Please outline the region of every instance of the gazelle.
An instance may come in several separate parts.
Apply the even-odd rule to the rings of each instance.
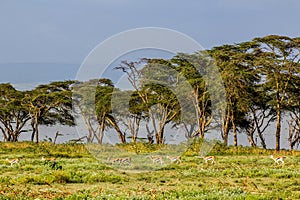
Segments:
[[[120,165],[121,159],[122,158],[108,158],[108,161],[112,164],[119,163]]]
[[[129,157],[123,157],[125,158],[121,158],[120,164],[123,165],[130,165],[131,163],[131,158]]]
[[[274,156],[272,155],[269,157],[273,159],[275,163],[273,164],[279,164],[280,161],[282,165],[283,163],[284,165],[284,159],[287,157],[283,156]]]
[[[171,162],[174,163],[181,163],[182,161],[181,160],[181,156],[167,156],[168,160],[169,158]]]
[[[44,161],[56,162],[56,158],[50,157],[52,158],[45,158],[43,155],[41,160]]]
[[[203,156],[199,156],[199,158],[201,158],[205,161],[206,165],[207,163],[208,165],[210,160],[211,164],[215,164],[216,160],[216,157],[214,156],[205,156],[207,157]]]
[[[163,160],[162,156],[154,156],[150,155],[146,157],[150,158],[152,160],[153,164],[160,163],[162,165],[163,164]]]
[[[20,160],[19,158],[14,159],[10,159],[6,158],[6,161],[10,163],[12,167],[13,165],[14,164],[18,164]]]
[[[114,164],[117,163],[121,165],[130,165],[131,163],[131,158],[129,157],[126,157],[122,158],[109,158],[108,161],[112,163],[110,164]]]

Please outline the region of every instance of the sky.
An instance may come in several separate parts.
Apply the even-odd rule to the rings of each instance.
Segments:
[[[26,88],[32,84],[41,83],[57,80],[75,79],[77,71],[84,60],[97,45],[114,35],[130,29],[146,27],[160,27],[175,30],[187,35],[207,49],[224,44],[231,44],[250,40],[255,37],[261,37],[272,34],[286,35],[292,37],[300,36],[300,28],[299,24],[300,14],[300,1],[296,0],[210,0],[191,0],[187,1],[171,0],[52,0],[45,1],[37,0],[0,0],[0,82],[10,82],[21,88]]]

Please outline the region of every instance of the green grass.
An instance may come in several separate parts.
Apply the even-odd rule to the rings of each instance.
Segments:
[[[182,164],[172,164],[166,159],[163,165],[152,164],[150,159],[145,158],[146,155],[158,154],[164,156],[178,153],[175,146],[155,146],[141,143],[125,145],[102,147],[95,145],[87,149],[85,145],[75,144],[62,144],[54,145],[50,143],[42,143],[38,144],[26,142],[18,143],[0,143],[0,199],[68,199],[72,200],[79,199],[300,199],[300,151],[283,151],[275,153],[287,156],[285,166],[275,164],[269,156],[275,151],[255,148],[241,147],[225,147],[220,144],[216,145],[209,154],[217,157],[216,165],[206,165],[202,159],[196,157],[199,149],[197,146],[189,148],[186,152],[182,152]],[[113,157],[118,156],[132,156],[132,164],[121,166],[107,162],[107,157]],[[41,156],[50,157],[57,157],[56,165],[62,167],[62,169],[57,168],[48,163],[41,160]],[[20,164],[12,166],[4,159],[8,158],[21,158]],[[94,157],[90,152],[96,153]],[[118,155],[114,150],[117,149]]]

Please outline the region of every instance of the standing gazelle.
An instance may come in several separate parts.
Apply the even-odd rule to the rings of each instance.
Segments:
[[[163,160],[162,156],[154,156],[150,155],[146,157],[150,158],[152,160],[153,164],[160,163],[162,165],[163,164]]]
[[[14,164],[18,164],[20,160],[19,158],[14,159],[10,159],[6,158],[6,161],[10,163],[12,167]]]
[[[171,162],[174,163],[181,163],[182,161],[181,160],[181,156],[167,156],[168,160],[169,158]]]
[[[205,156],[207,157],[203,156],[199,156],[199,158],[201,158],[205,161],[206,165],[207,163],[208,165],[210,160],[211,164],[215,164],[216,160],[216,157],[214,156]]]
[[[116,163],[120,165],[130,165],[131,163],[131,158],[129,157],[122,157],[120,158],[108,158],[108,161],[112,164],[116,164]]]
[[[45,161],[56,162],[56,158],[53,157],[49,158],[45,158],[43,155],[41,159],[43,161]]]
[[[274,160],[274,164],[279,164],[279,162],[282,164],[284,164],[284,159],[287,157],[283,156],[275,156],[271,155],[270,158]]]

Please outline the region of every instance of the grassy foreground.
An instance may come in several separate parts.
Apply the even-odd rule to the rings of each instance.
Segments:
[[[208,155],[216,155],[217,161],[215,165],[206,165],[203,160],[197,157],[197,153],[190,150],[181,156],[182,163],[176,164],[169,163],[158,169],[138,173],[130,170],[116,170],[111,163],[100,162],[91,155],[84,145],[76,144],[63,144],[55,145],[48,143],[37,144],[26,142],[18,143],[0,143],[0,199],[109,199],[300,199],[300,151],[282,151],[275,154],[287,156],[284,165],[275,165],[270,156],[275,151],[241,147],[224,147],[218,144]],[[41,160],[41,156],[50,157],[55,157],[57,160],[55,164]],[[12,166],[5,159],[21,158],[20,163]],[[131,144],[121,148],[130,149]],[[124,168],[134,167],[133,164]]]

